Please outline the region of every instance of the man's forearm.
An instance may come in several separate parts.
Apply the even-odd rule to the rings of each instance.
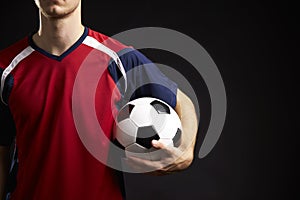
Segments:
[[[3,200],[5,196],[5,187],[8,175],[9,169],[9,159],[10,161],[9,147],[0,146],[0,199]]]
[[[180,148],[183,151],[190,150],[194,149],[198,127],[198,122],[195,110],[195,108],[192,102],[189,98],[189,97],[179,90],[178,91],[177,96],[178,100],[177,105],[175,109],[179,116],[181,120],[183,132],[182,137]]]

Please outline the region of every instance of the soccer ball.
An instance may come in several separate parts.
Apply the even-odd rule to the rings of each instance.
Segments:
[[[126,157],[130,155],[149,160],[157,160],[161,159],[161,154],[152,145],[151,141],[154,139],[171,146],[176,147],[180,146],[182,129],[181,122],[175,110],[165,102],[156,98],[148,97],[143,97],[131,101],[124,105],[119,111],[116,118],[116,124],[114,133],[114,137],[119,147],[121,147],[125,152]]]

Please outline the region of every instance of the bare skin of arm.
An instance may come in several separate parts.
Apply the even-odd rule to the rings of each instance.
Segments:
[[[7,178],[8,176],[9,166],[10,160],[10,156],[9,151],[10,153],[10,148],[5,146],[0,146],[0,199],[3,200],[4,200],[5,194],[4,192]]]
[[[152,145],[156,148],[162,150],[163,159],[156,161],[150,161],[135,157],[127,157],[126,163],[137,172],[141,171],[142,172],[146,170],[151,171],[149,174],[157,175],[161,175],[168,174],[174,172],[183,170],[189,167],[193,161],[194,155],[194,149],[196,141],[196,137],[198,129],[198,122],[194,106],[192,102],[189,97],[182,92],[183,91],[178,90],[177,95],[177,103],[175,109],[181,120],[183,131],[182,136],[182,140],[181,144],[178,148],[174,147],[166,146],[162,143],[155,140],[152,141]]]

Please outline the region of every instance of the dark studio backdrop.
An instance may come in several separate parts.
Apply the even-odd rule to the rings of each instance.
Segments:
[[[173,67],[184,75],[190,82],[196,92],[201,112],[201,119],[199,128],[194,160],[191,166],[183,172],[161,177],[155,177],[139,174],[126,174],[125,179],[128,200],[177,199],[229,200],[250,199],[289,199],[295,192],[297,185],[292,181],[299,177],[294,171],[296,163],[296,145],[295,134],[296,121],[293,114],[296,103],[295,96],[299,89],[294,88],[296,75],[294,71],[297,63],[293,61],[296,54],[296,33],[293,29],[296,25],[296,10],[293,5],[264,1],[198,1],[199,5],[185,1],[181,2],[149,1],[124,1],[120,2],[90,1],[83,0],[83,18],[84,24],[109,36],[134,28],[154,26],[167,28],[182,32],[195,40],[205,48],[216,64],[221,74],[225,85],[227,96],[227,115],[225,125],[221,137],[213,150],[203,159],[198,159],[198,153],[209,124],[210,112],[210,101],[208,91],[202,79],[185,60],[169,52],[151,49],[141,50],[153,61]],[[38,26],[37,11],[33,1],[9,1],[1,2],[0,11],[0,49],[4,48],[28,34]]]

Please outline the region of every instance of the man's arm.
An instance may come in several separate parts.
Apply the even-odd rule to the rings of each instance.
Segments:
[[[10,158],[10,148],[6,146],[0,146],[0,199],[3,200],[4,200],[5,196],[5,187],[8,175],[9,170]]]
[[[190,98],[186,95],[180,90],[178,88],[177,97],[177,103],[175,109],[175,110],[179,116],[182,124],[183,133],[182,134],[182,142],[180,146],[179,145],[180,150],[184,152],[184,156],[186,161],[185,163],[187,168],[190,164],[191,164],[194,157],[194,150],[198,128],[198,122],[194,105]]]
[[[181,90],[178,89],[177,94],[177,101],[175,109],[180,118],[182,125],[183,132],[182,133],[182,140],[180,145],[178,149],[166,147],[163,143],[154,142],[153,146],[159,149],[162,149],[169,153],[174,162],[168,165],[167,164],[162,168],[156,171],[159,174],[169,173],[171,172],[183,170],[190,166],[193,160],[194,156],[194,149],[196,141],[196,137],[198,129],[198,122],[194,106],[192,102],[188,96],[184,94]]]
[[[152,141],[152,145],[156,148],[162,150],[163,159],[156,161],[151,161],[142,159],[135,157],[127,157],[126,163],[132,168],[136,170],[137,172],[142,170],[153,171],[149,174],[160,175],[167,174],[172,172],[179,171],[183,170],[190,166],[193,160],[194,156],[194,149],[196,141],[196,137],[198,129],[198,122],[194,105],[188,96],[178,89],[177,94],[177,101],[176,105],[175,110],[178,114],[181,120],[183,130],[181,143],[178,148],[166,146],[162,143],[155,140]]]

